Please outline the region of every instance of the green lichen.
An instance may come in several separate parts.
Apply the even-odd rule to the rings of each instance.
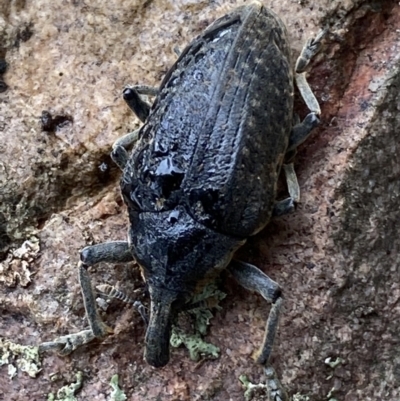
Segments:
[[[292,400],[295,401],[310,401],[310,400],[309,396],[300,394],[298,393],[294,394]]]
[[[239,376],[239,380],[240,380],[245,389],[244,395],[244,399],[247,401],[256,400],[269,400],[268,394],[269,392],[269,388],[267,384],[263,383],[254,384],[250,382],[246,375],[243,375]]]
[[[333,369],[334,369],[341,364],[345,362],[344,361],[342,358],[338,357],[335,359],[329,357],[325,359],[324,363],[326,364]]]
[[[275,371],[272,366],[264,367],[264,371],[266,378],[265,383],[259,383],[255,384],[250,382],[246,375],[241,375],[239,378],[245,390],[244,397],[246,401],[255,400],[259,401],[263,400],[268,401],[281,401],[289,399],[287,394],[280,382]]]
[[[220,301],[226,297],[226,294],[219,290],[215,283],[211,283],[203,288],[203,291],[193,297],[192,303],[195,305],[199,305],[188,310],[188,313],[195,317],[195,330],[199,332],[200,334],[205,335],[209,326],[211,318],[214,316],[210,309],[221,310]]]
[[[8,364],[8,373],[11,379],[17,374],[18,369],[27,373],[31,377],[35,377],[41,371],[41,363],[39,357],[38,347],[30,346],[25,346],[11,342],[11,341],[0,337],[0,366]]]
[[[119,388],[118,381],[118,375],[113,375],[110,382],[110,385],[113,389],[112,393],[111,391],[111,396],[110,401],[123,401],[127,400],[127,398],[124,392]]]
[[[220,349],[214,345],[203,340],[202,336],[199,334],[186,334],[181,331],[176,327],[173,328],[170,340],[170,344],[174,347],[178,347],[184,345],[188,349],[190,357],[193,361],[198,361],[202,357],[210,357],[218,358]]]
[[[207,330],[211,319],[214,316],[210,309],[215,309],[220,310],[219,302],[225,298],[226,294],[219,290],[214,282],[202,288],[204,289],[193,297],[192,302],[193,307],[184,312],[192,318],[193,324],[193,333],[188,333],[180,327],[177,321],[173,326],[170,341],[171,346],[176,347],[183,345],[189,350],[190,358],[196,362],[202,357],[209,357],[218,358],[220,349],[216,346],[203,340],[203,336],[207,334]]]
[[[76,374],[76,382],[68,385],[64,386],[57,391],[57,397],[56,399],[53,393],[48,394],[47,401],[77,401],[77,397],[76,399],[75,394],[82,386],[83,382],[83,376],[82,372],[78,371]]]

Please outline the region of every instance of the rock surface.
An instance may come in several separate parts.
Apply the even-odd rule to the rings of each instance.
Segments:
[[[304,42],[323,26],[330,26],[332,34],[326,39],[324,49],[313,64],[310,82],[322,107],[322,124],[299,150],[296,164],[303,200],[294,214],[274,221],[240,251],[241,258],[260,267],[284,288],[285,306],[271,362],[289,393],[297,400],[400,400],[400,241],[397,228],[400,217],[400,8],[397,1],[333,0],[307,1],[273,0],[262,2],[284,18],[297,56]],[[76,271],[79,250],[88,244],[125,239],[128,219],[118,189],[119,173],[108,156],[113,141],[140,124],[123,103],[120,93],[126,83],[157,85],[176,57],[173,47],[182,48],[209,23],[242,2],[176,1],[122,1],[60,2],[17,0],[0,4],[0,61],[5,59],[9,67],[0,73],[3,91],[0,95],[0,264],[0,336],[22,345],[32,345],[83,329],[86,324]],[[77,371],[83,372],[83,383],[76,396],[78,400],[110,400],[110,380],[115,373],[129,400],[243,400],[244,391],[238,377],[245,373],[254,384],[266,379],[251,357],[261,341],[267,312],[265,300],[242,289],[228,278],[223,286],[228,295],[212,322],[207,340],[221,347],[221,357],[195,364],[184,349],[173,349],[168,367],[156,371],[143,361],[144,324],[136,312],[124,304],[113,302],[104,316],[115,329],[113,337],[83,347],[65,359],[51,353],[41,356],[42,372],[34,379],[19,368],[11,380],[5,365],[0,368],[0,386],[5,400],[41,400],[68,383],[74,383]],[[143,286],[135,265],[101,265],[92,271],[96,283],[118,283],[128,293]],[[298,113],[305,114],[304,106],[298,102]]]

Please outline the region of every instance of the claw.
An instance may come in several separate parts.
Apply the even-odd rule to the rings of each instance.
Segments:
[[[323,29],[318,33],[316,37],[308,40],[303,48],[301,53],[296,63],[295,69],[296,73],[300,73],[304,72],[310,61],[320,50],[322,46],[321,42],[324,37],[328,31],[327,29]]]
[[[39,352],[43,352],[51,350],[56,350],[59,354],[63,356],[68,355],[82,345],[87,344],[97,337],[93,333],[93,331],[89,329],[90,330],[84,330],[80,332],[68,335],[62,336],[57,338],[53,341],[41,343],[39,346]],[[102,328],[105,333],[113,333],[112,329],[105,325]]]
[[[272,401],[287,401],[288,397],[286,392],[277,377],[275,370],[270,366],[266,367],[265,368],[265,373],[267,377],[267,384],[269,400]]]

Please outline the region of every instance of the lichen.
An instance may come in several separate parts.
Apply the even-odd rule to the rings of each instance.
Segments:
[[[303,395],[298,393],[294,395],[293,394],[292,400],[295,401],[310,401],[310,400],[309,396],[305,395]]]
[[[113,375],[110,382],[110,386],[114,389],[113,390],[111,393],[110,401],[123,401],[127,400],[127,398],[124,392],[119,388],[118,381],[118,375]]]
[[[30,265],[37,257],[40,250],[39,239],[33,236],[30,239],[25,241],[20,247],[9,252],[5,260],[0,263],[0,283],[4,283],[8,287],[14,287],[19,283],[22,287],[26,287],[31,281],[31,276]]]
[[[10,340],[0,338],[0,366],[8,364],[8,373],[11,379],[14,378],[17,373],[18,369],[27,373],[31,377],[35,377],[41,371],[41,363],[39,357],[38,347],[30,346],[25,346],[11,342]]]
[[[53,393],[48,394],[47,401],[77,401],[77,397],[76,399],[75,394],[82,386],[83,382],[83,376],[82,372],[78,371],[76,374],[76,382],[68,385],[64,386],[57,391],[57,397],[56,399]]]
[[[342,358],[338,357],[335,359],[329,357],[325,359],[324,363],[328,365],[329,367],[333,369],[340,365],[340,364],[344,363],[344,360]]]
[[[170,344],[174,347],[180,347],[178,346],[183,345],[188,349],[190,357],[193,361],[198,361],[201,356],[208,357],[212,357],[217,358],[219,355],[220,349],[214,345],[205,341],[200,334],[186,334],[181,331],[177,327],[173,327],[173,328],[170,340]]]
[[[219,290],[215,282],[204,287],[202,291],[194,296],[192,300],[193,307],[184,312],[192,318],[193,322],[193,329],[191,334],[179,326],[179,320],[173,325],[170,343],[173,347],[177,347],[184,345],[189,351],[190,358],[195,361],[198,361],[200,357],[207,357],[218,358],[220,349],[216,346],[203,340],[203,336],[207,334],[207,330],[211,319],[214,315],[211,311],[212,308],[219,310],[221,309],[219,302],[225,298],[226,294]]]
[[[260,401],[263,400],[269,401],[268,391],[269,389],[267,384],[263,383],[261,383],[255,384],[249,381],[246,375],[241,375],[239,378],[242,384],[245,389],[244,395],[244,399],[247,401],[255,400],[255,399]]]
[[[259,383],[255,384],[250,382],[246,375],[241,375],[239,378],[244,388],[245,388],[244,397],[246,401],[255,400],[259,401],[263,400],[270,401],[283,401],[289,399],[287,394],[285,390],[279,380],[275,371],[271,366],[264,367],[264,371],[266,378],[265,383]]]

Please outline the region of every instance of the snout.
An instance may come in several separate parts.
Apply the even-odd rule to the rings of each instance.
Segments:
[[[169,351],[170,331],[170,327],[162,333],[159,328],[153,329],[149,327],[146,334],[145,359],[148,364],[154,367],[159,368],[164,367],[169,361]]]
[[[169,346],[171,331],[172,314],[171,311],[171,303],[167,302],[161,298],[161,300],[157,302],[151,299],[151,307],[149,324],[147,330],[145,340],[145,358],[148,364],[157,368],[165,366],[169,360]]]

